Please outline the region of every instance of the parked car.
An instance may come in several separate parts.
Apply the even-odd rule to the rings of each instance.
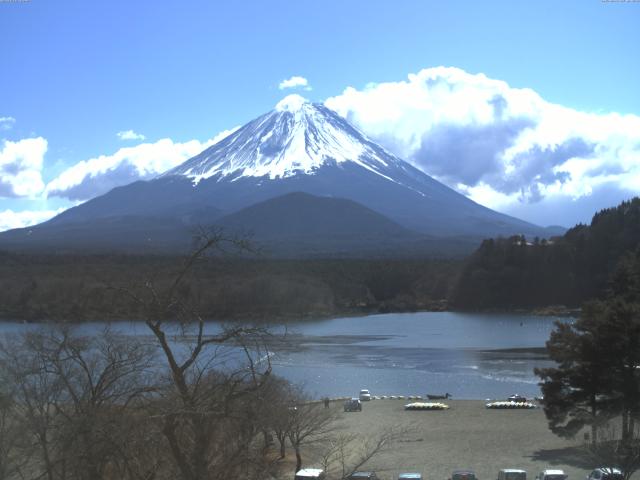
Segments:
[[[451,480],[477,480],[477,478],[474,471],[472,470],[465,469],[461,469],[459,470],[454,470],[450,479]]]
[[[344,412],[362,411],[362,405],[360,399],[356,398],[350,398],[352,399],[348,400],[344,403]]]
[[[563,470],[557,469],[547,469],[542,471],[539,475],[536,476],[536,480],[566,480],[568,476]]]
[[[508,401],[510,401],[518,403],[522,403],[527,402],[527,398],[521,395],[515,394],[508,397]]]
[[[300,470],[296,473],[294,480],[325,480],[326,476],[325,472],[321,469],[315,468],[308,468]]]
[[[353,473],[349,476],[349,480],[378,480],[378,478],[375,472],[368,471],[358,471]]]
[[[517,469],[502,469],[498,472],[498,476],[497,480],[526,480],[527,475],[525,470]]]
[[[600,467],[595,469],[588,475],[587,474],[586,480],[623,480],[623,474],[621,470],[617,468],[613,467]]]
[[[371,395],[368,389],[363,389],[361,391],[360,389],[359,399],[362,401],[370,401],[371,399]]]
[[[398,477],[398,480],[422,480],[422,475],[419,473],[400,473]]]

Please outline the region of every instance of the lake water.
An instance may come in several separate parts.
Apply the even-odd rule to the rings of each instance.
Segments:
[[[550,366],[551,362],[538,349],[544,346],[556,318],[510,314],[466,314],[450,312],[423,312],[418,313],[369,315],[290,324],[287,328],[291,341],[290,347],[275,347],[271,359],[275,373],[300,384],[313,396],[355,396],[361,388],[367,388],[375,395],[418,395],[451,393],[455,398],[470,399],[503,398],[515,392],[530,397],[541,394],[532,368]],[[143,324],[118,323],[115,328],[128,335],[148,335]],[[9,322],[0,324],[0,334],[20,332],[37,326]],[[97,322],[83,325],[80,330],[86,333],[96,332],[105,326]],[[210,331],[218,330],[220,324],[213,322],[207,325]]]
[[[301,349],[277,353],[273,359],[274,371],[294,381],[303,383],[308,391],[317,396],[335,396],[356,395],[360,388],[367,388],[375,395],[417,395],[450,393],[456,398],[470,399],[503,398],[514,393],[530,396],[540,395],[537,378],[533,373],[534,367],[543,367],[552,365],[544,353],[534,350],[544,346],[557,318],[508,314],[467,314],[448,312],[426,312],[420,313],[375,315],[362,317],[341,318],[295,325],[290,328],[301,334]]]

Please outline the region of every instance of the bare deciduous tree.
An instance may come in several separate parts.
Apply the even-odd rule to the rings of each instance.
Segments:
[[[326,441],[328,437],[335,429],[335,420],[339,415],[339,411],[335,408],[324,408],[324,406],[316,402],[299,403],[288,407],[289,415],[289,421],[287,435],[296,455],[296,472],[302,467],[302,446]],[[299,394],[298,399],[305,399]]]
[[[331,440],[339,411],[307,400],[299,389],[272,375],[268,343],[275,340],[265,327],[257,326],[207,324],[197,310],[197,279],[198,263],[208,251],[228,245],[243,249],[244,243],[216,234],[206,237],[173,278],[126,288],[110,288],[137,304],[151,337],[124,337],[108,329],[95,335],[81,335],[78,330],[62,326],[30,333],[0,343],[0,375],[7,390],[0,397],[0,475],[49,480],[105,480],[115,478],[134,480],[240,478],[255,480],[269,478],[279,460],[285,457],[287,439],[295,450],[298,471],[302,464],[302,448]],[[361,465],[386,446],[386,439],[362,452],[353,465]],[[25,442],[2,443],[16,432],[24,435]],[[279,459],[271,447],[272,434],[279,440]],[[337,446],[344,440],[332,439]]]
[[[21,426],[16,414],[15,401],[11,393],[0,391],[0,478],[5,479],[12,478],[12,476],[19,474],[28,462],[31,449],[28,448],[29,440]],[[5,381],[1,381],[3,386],[7,385]]]
[[[295,406],[297,393],[286,380],[272,376],[265,394],[265,408],[264,417],[266,421],[264,427],[266,429],[273,432],[278,442],[279,458],[284,460],[286,453],[286,444],[293,419],[292,412],[292,408]]]
[[[50,480],[63,479],[91,479],[110,478],[111,472],[127,452],[128,429],[131,423],[127,417],[131,410],[127,407],[146,391],[145,381],[152,358],[148,348],[136,341],[115,336],[107,330],[94,337],[86,337],[75,334],[65,327],[24,334],[22,338],[5,341],[0,349],[0,365],[4,377],[11,382],[15,400],[15,418],[35,443],[41,461],[30,464],[30,471],[42,471],[39,475]]]
[[[331,436],[328,440],[326,449],[323,453],[321,462],[325,471],[333,473],[335,477],[341,480],[348,479],[350,475],[370,464],[374,458],[388,451],[400,440],[411,432],[411,427],[394,427],[383,430],[379,435],[365,438],[351,433],[343,433]]]
[[[185,260],[184,264],[166,288],[160,288],[150,281],[140,288],[121,290],[136,302],[143,313],[145,323],[155,339],[168,370],[163,387],[158,416],[162,423],[161,429],[176,467],[176,474],[185,480],[199,480],[232,476],[240,470],[247,477],[247,468],[251,464],[250,447],[256,433],[252,402],[272,370],[267,352],[261,348],[261,338],[266,332],[262,328],[233,326],[205,335],[205,321],[194,306],[185,283],[197,262],[210,251],[229,246],[242,249],[247,248],[244,242],[227,238],[218,231],[213,234],[202,236],[200,245]]]

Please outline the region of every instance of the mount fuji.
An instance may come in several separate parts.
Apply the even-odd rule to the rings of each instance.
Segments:
[[[482,237],[518,234],[545,237],[554,232],[483,207],[425,174],[370,140],[343,118],[323,105],[309,102],[297,95],[290,95],[277,104],[275,109],[253,120],[196,156],[152,180],[140,181],[121,187],[64,212],[43,224],[0,234],[0,247],[41,248],[53,249],[168,250],[186,247],[194,226],[216,224],[232,230],[255,231],[257,239],[280,245],[284,251],[290,246],[310,245],[317,254],[358,250],[361,246],[401,249],[402,245],[423,246],[427,251],[436,244],[467,242],[470,250]]]

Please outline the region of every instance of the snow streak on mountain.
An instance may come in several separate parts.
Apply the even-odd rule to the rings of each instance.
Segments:
[[[214,176],[231,180],[247,177],[267,177],[272,180],[286,178],[300,174],[314,174],[322,165],[352,162],[388,180],[395,181],[391,176],[393,168],[403,167],[403,162],[368,139],[336,113],[322,105],[309,102],[301,96],[293,94],[286,97],[276,105],[275,109],[257,118],[200,154],[166,173],[162,176],[182,175],[192,178],[195,183]]]

